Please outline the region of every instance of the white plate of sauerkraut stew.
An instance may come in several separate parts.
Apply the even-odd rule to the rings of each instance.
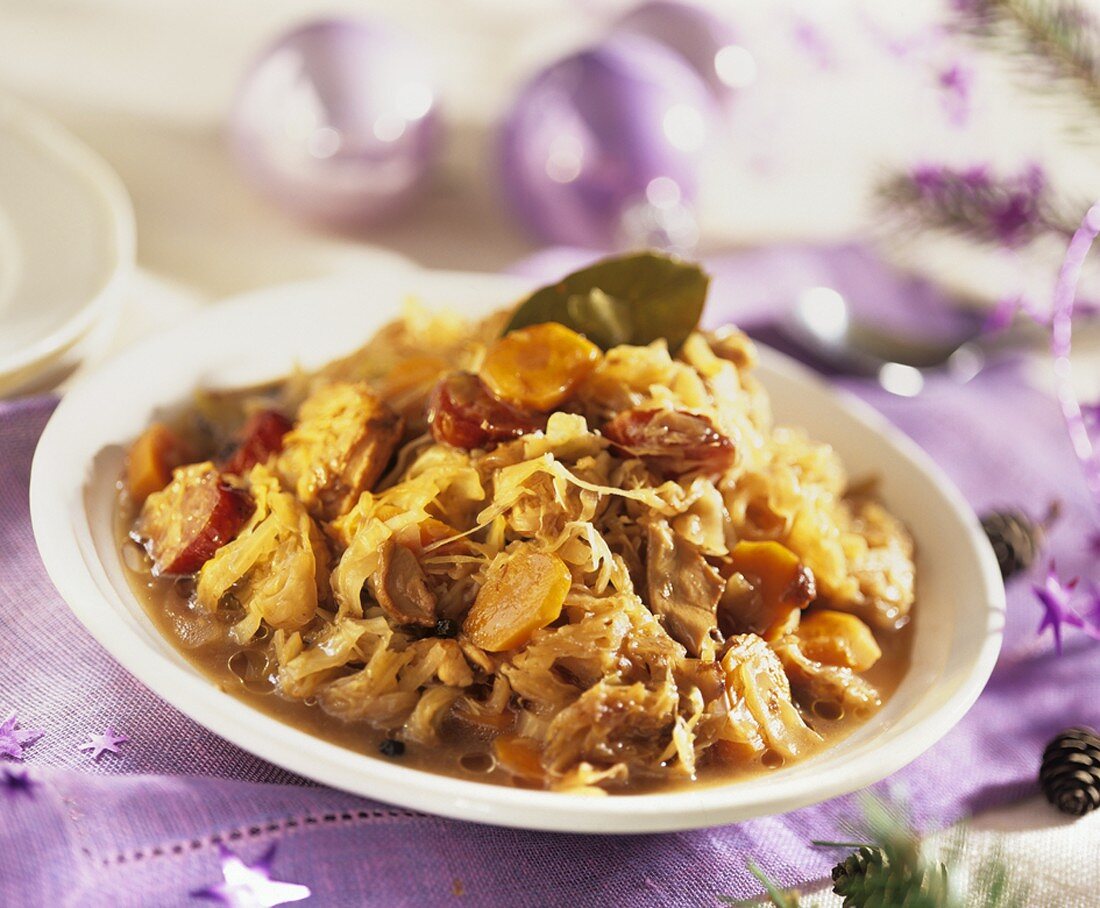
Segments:
[[[260,756],[323,783],[406,806],[476,821],[570,831],[638,832],[712,825],[785,810],[860,788],[900,768],[948,731],[981,692],[999,650],[1004,594],[994,558],[970,509],[927,457],[881,417],[730,327],[711,333],[697,329],[708,280],[696,266],[648,254],[604,262],[536,292],[510,277],[395,270],[368,282],[330,280],[265,290],[213,309],[126,352],[66,394],[43,435],[34,463],[31,496],[35,531],[48,572],[78,617],[114,656],[158,694],[215,732]]]

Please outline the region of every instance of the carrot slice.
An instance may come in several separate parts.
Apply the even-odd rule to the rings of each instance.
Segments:
[[[494,739],[492,745],[494,756],[501,767],[513,775],[534,781],[541,781],[545,779],[545,771],[542,765],[540,751],[537,742],[529,738],[509,735],[502,735]]]
[[[540,552],[530,547],[518,550],[492,571],[480,590],[464,622],[463,630],[472,642],[486,651],[499,652],[524,645],[536,630],[551,623],[559,616],[571,583],[571,574],[566,564],[556,555]]]
[[[809,658],[822,663],[851,669],[857,672],[865,671],[877,662],[882,653],[870,628],[856,616],[838,611],[823,609],[807,613],[796,631],[802,651]]]
[[[183,443],[175,433],[162,423],[153,423],[138,437],[129,450],[126,461],[126,484],[131,497],[139,506],[150,495],[161,490],[169,483],[173,469],[186,461],[186,455]]]

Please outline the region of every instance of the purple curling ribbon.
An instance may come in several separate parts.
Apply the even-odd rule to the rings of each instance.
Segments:
[[[1100,201],[1091,207],[1071,239],[1055,286],[1051,319],[1051,352],[1054,359],[1055,387],[1058,400],[1075,454],[1081,463],[1088,487],[1096,503],[1100,508],[1100,459],[1073,385],[1071,355],[1074,310],[1081,271],[1088,254],[1100,233]]]

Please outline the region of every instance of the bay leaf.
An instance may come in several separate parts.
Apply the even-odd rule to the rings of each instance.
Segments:
[[[661,253],[648,251],[601,260],[535,292],[517,307],[503,333],[543,322],[558,322],[584,335],[605,350],[620,344],[645,345],[661,338],[665,339],[671,352],[675,352],[698,325],[706,298],[710,278],[699,266]]]

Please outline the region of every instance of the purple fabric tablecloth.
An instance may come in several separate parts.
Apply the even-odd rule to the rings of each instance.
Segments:
[[[157,698],[115,663],[88,635],[53,589],[38,558],[28,517],[28,475],[35,443],[53,407],[52,398],[0,404],[0,722],[14,709],[25,728],[41,728],[46,734],[26,749],[25,765],[38,782],[30,794],[0,790],[0,903],[17,905],[195,905],[188,892],[220,880],[219,842],[252,861],[277,841],[274,877],[309,885],[316,905],[506,905],[510,906],[715,905],[717,895],[749,896],[761,890],[744,869],[750,855],[784,885],[825,877],[836,856],[809,846],[810,839],[846,836],[842,822],[858,814],[851,797],[780,816],[712,830],[621,838],[543,834],[490,828],[411,813],[311,785],[220,740]],[[1033,634],[1040,615],[1025,580],[1011,585],[1006,645],[993,679],[976,706],[945,739],[887,783],[905,796],[918,826],[928,830],[1034,791],[1037,761],[1047,738],[1064,725],[1097,721],[1100,704],[1097,650],[1071,634],[1061,658]],[[1006,503],[1040,514],[1054,497],[1063,501],[1063,515],[1049,543],[1062,571],[1089,576],[1090,558],[1083,542],[1096,521],[1051,398],[1032,389],[1014,367],[989,370],[965,387],[935,378],[917,398],[896,398],[857,382],[845,382],[915,438],[948,473],[977,508]],[[732,255],[712,263],[722,289],[714,305],[736,318],[739,294],[759,281],[759,262]],[[131,740],[97,762],[76,747],[109,723]],[[912,304],[903,285],[882,288],[892,305]]]

